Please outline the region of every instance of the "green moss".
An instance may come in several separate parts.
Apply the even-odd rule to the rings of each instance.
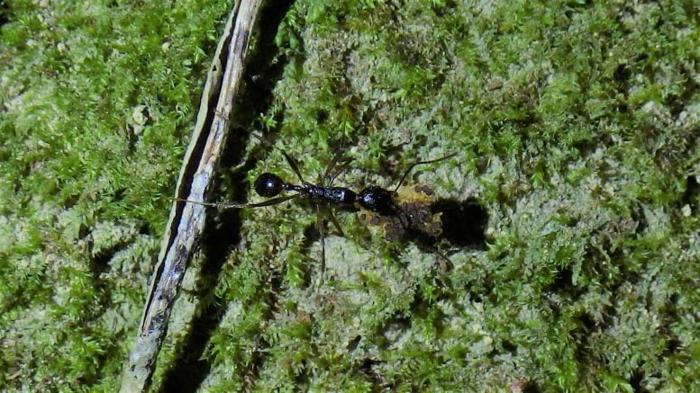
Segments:
[[[0,42],[0,129],[3,135],[0,150],[0,231],[3,235],[0,241],[0,326],[2,346],[0,385],[7,391],[41,388],[52,391],[113,391],[140,315],[145,290],[167,214],[168,202],[192,121],[195,106],[208,56],[217,38],[216,26],[227,11],[227,4],[192,1],[174,5],[142,5],[119,2],[49,2],[14,1],[3,3]]]
[[[312,208],[293,203],[242,212],[241,241],[212,278],[198,261],[174,315],[176,323],[164,349],[155,384],[167,383],[167,369],[188,358],[182,347],[190,316],[212,304],[223,314],[207,334],[204,361],[210,368],[201,385],[204,391],[272,390],[367,391],[380,387],[398,391],[441,390],[508,391],[513,385],[546,391],[697,390],[699,349],[696,324],[700,252],[697,184],[700,179],[697,26],[693,2],[676,1],[636,4],[593,2],[474,2],[295,1],[276,35],[276,61],[285,63],[270,106],[245,128],[269,134],[276,145],[245,177],[249,182],[264,170],[294,178],[279,150],[300,158],[304,177],[315,181],[338,151],[354,161],[337,182],[357,190],[367,184],[392,185],[409,162],[457,152],[456,158],[417,170],[408,180],[431,186],[437,197],[459,201],[476,197],[489,216],[483,249],[438,243],[453,265],[445,270],[436,254],[408,242],[388,242],[376,229],[364,227],[352,212],[337,212],[346,236],[327,237],[324,281],[320,281],[320,244],[312,229],[316,219]],[[69,5],[44,9],[32,2],[13,2],[2,32],[0,98],[3,102],[0,197],[0,258],[3,346],[1,383],[14,389],[41,384],[59,389],[109,390],[114,384],[136,323],[149,270],[144,261],[154,256],[205,68],[225,6],[178,2],[178,6]],[[225,192],[234,182],[223,180]]]
[[[697,37],[696,27],[677,4],[647,5],[626,9],[605,5],[496,3],[482,8],[445,3],[426,8],[422,2],[394,5],[380,1],[363,8],[351,3],[300,3],[294,5],[277,41],[291,58],[276,91],[276,111],[285,114],[277,135],[278,144],[303,160],[305,174],[313,179],[337,149],[347,152],[358,166],[340,180],[358,189],[365,183],[390,184],[401,166],[414,157],[434,157],[456,149],[464,163],[459,171],[448,161],[413,178],[436,187],[440,196],[450,198],[478,197],[489,212],[489,245],[486,253],[451,248],[454,270],[447,273],[436,270],[435,257],[404,244],[391,245],[341,213],[347,237],[327,239],[326,286],[317,289],[318,259],[308,261],[319,249],[304,252],[302,231],[314,222],[307,211],[291,205],[253,213],[243,229],[253,244],[288,243],[284,250],[262,253],[251,247],[240,257],[278,270],[300,272],[286,277],[273,293],[263,287],[248,296],[284,306],[269,317],[261,317],[264,356],[256,385],[263,390],[304,384],[319,389],[358,389],[376,384],[402,389],[505,389],[517,382],[547,390],[661,388],[674,389],[692,380],[693,363],[668,369],[668,358],[688,357],[695,338],[680,343],[681,334],[692,338],[691,326],[669,321],[692,310],[679,305],[694,296],[679,277],[659,274],[682,258],[697,277],[696,212],[681,219],[680,208],[697,204],[683,197],[697,158],[693,132],[699,123],[692,101],[698,94],[686,74],[690,41],[673,39],[678,34]],[[279,154],[272,151],[263,168],[290,174]],[[409,267],[422,258],[432,261],[415,269]],[[673,15],[664,14],[661,7],[677,9]],[[253,338],[242,334],[237,340],[248,342]],[[284,234],[265,229],[283,227]],[[641,299],[657,299],[658,307]],[[401,153],[389,153],[399,144]]]

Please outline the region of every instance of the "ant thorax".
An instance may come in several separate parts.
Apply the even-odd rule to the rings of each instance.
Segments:
[[[300,193],[313,200],[331,202],[340,205],[350,205],[354,203],[357,197],[356,193],[349,189],[344,187],[328,187],[313,185],[307,185],[299,190]]]
[[[430,238],[438,238],[442,232],[442,226],[441,213],[433,213],[431,209],[433,202],[433,192],[428,186],[416,185],[411,187],[402,187],[393,195],[392,202],[395,211],[391,214],[382,214],[364,209],[359,214],[360,219],[363,223],[373,226],[381,231],[386,239],[391,241],[413,236],[422,236]]]

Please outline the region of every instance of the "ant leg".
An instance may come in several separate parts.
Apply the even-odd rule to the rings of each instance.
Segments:
[[[419,165],[434,163],[450,158],[456,155],[458,153],[452,153],[448,155],[437,159],[436,159],[424,161],[418,161],[411,164],[402,177],[400,181],[393,191],[395,193],[396,193],[405,180],[408,175],[413,169],[415,167]]]
[[[253,137],[263,144],[270,148],[272,147],[272,143],[269,141],[265,139],[264,135],[262,135],[262,133],[259,134],[255,132],[251,132],[251,137]]]
[[[337,177],[346,170],[349,165],[349,164],[353,161],[348,159],[348,160],[343,161],[336,171],[329,177],[327,177],[327,185],[330,187]]]
[[[320,184],[325,184],[325,186],[330,187],[330,183],[328,181],[331,172],[333,172],[337,165],[340,156],[339,154],[335,154],[332,159],[328,166],[326,168],[323,174],[319,177],[318,182]]]
[[[444,273],[446,273],[452,270],[453,266],[454,266],[451,260],[435,246],[431,246],[433,250],[438,257],[437,259],[442,261],[439,264],[440,270]]]
[[[323,175],[319,180],[319,184],[325,184],[326,187],[331,187],[333,181],[337,175],[338,172],[334,172],[336,167],[337,169],[338,163],[343,163],[348,160],[343,158],[347,149],[349,141],[341,142],[339,139],[330,143],[329,145],[332,146],[333,157],[330,163],[327,167]],[[331,174],[336,173],[335,176]]]
[[[343,172],[352,161],[351,159],[345,159],[341,161],[342,153],[336,153],[332,159],[331,163],[327,167],[323,174],[318,180],[319,184],[323,184],[327,187],[331,187],[336,178]]]
[[[228,170],[233,174],[248,170],[252,165],[254,163],[260,160],[264,151],[268,150],[273,148],[273,144],[263,135],[255,132],[251,132],[250,137],[258,141],[260,143],[255,143],[250,149],[246,149],[241,160],[242,161]]]
[[[333,209],[329,209],[329,215],[331,220],[339,234],[344,237],[345,236],[343,231],[334,213]]]
[[[325,231],[323,219],[321,214],[321,210],[319,205],[317,203],[316,207],[317,215],[317,227],[319,234],[321,245],[321,259],[320,276],[318,282],[319,287],[321,286],[324,280],[326,262],[325,264]]]
[[[280,149],[281,152],[285,158],[285,159],[291,168],[302,184],[308,184],[303,178],[299,169],[297,161],[285,152],[284,150]],[[274,148],[271,142],[265,139],[265,137],[261,135],[255,133],[251,133],[251,136],[257,139],[265,146],[269,148]]]
[[[295,160],[285,152],[283,150],[282,153],[295,174],[298,178],[302,184],[307,184],[307,183],[303,178],[301,174],[297,164]]]
[[[195,204],[204,206],[213,207],[224,209],[234,209],[253,208],[269,206],[279,204],[292,199],[298,197],[298,193],[293,195],[290,195],[272,198],[262,202],[242,204],[222,203],[203,202],[179,198],[175,198],[175,201],[179,202],[183,202]]]

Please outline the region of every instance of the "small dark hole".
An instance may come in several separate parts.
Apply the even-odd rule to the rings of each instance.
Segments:
[[[365,358],[359,366],[359,371],[370,379],[371,383],[376,386],[381,385],[382,380],[379,374],[378,375],[374,368],[378,363],[381,363],[376,360]]]
[[[626,66],[625,64],[620,64],[616,69],[613,74],[615,81],[621,84],[627,84],[631,74],[629,70]]]
[[[669,356],[677,353],[679,347],[680,347],[681,343],[678,338],[672,338],[667,341],[666,349],[665,353]]]
[[[10,15],[9,5],[4,1],[0,1],[0,27],[9,22],[9,13]]]
[[[109,263],[114,255],[113,251],[101,253],[93,257],[92,269],[93,273],[97,276],[102,273],[109,271],[110,267]]]
[[[471,287],[470,295],[473,301],[476,302],[481,303],[489,299],[493,295],[494,285],[493,281],[490,278],[486,277],[478,283],[478,285]]]
[[[573,272],[571,267],[566,267],[559,270],[556,274],[553,282],[549,285],[547,289],[559,293],[569,291],[573,289]]]
[[[700,192],[700,186],[697,181],[695,176],[689,176],[686,180],[686,189],[683,195],[681,200],[684,205],[688,204],[692,207],[697,208],[697,204],[698,202],[697,197]]]
[[[448,0],[443,2],[443,5],[439,6],[433,5],[431,7],[433,11],[437,16],[442,17],[449,15],[456,6],[456,2],[452,0]]]
[[[502,342],[502,346],[504,350],[512,354],[515,354],[517,350],[518,346],[513,343],[507,340]]]
[[[530,381],[528,381],[525,385],[524,389],[523,390],[522,389],[523,393],[536,393],[540,392],[539,388],[537,386],[534,382]]]
[[[122,187],[114,191],[113,196],[113,201],[121,201],[124,197],[126,194],[127,189]]]
[[[647,392],[648,390],[643,388],[642,386],[642,382],[644,378],[644,371],[639,366],[632,374],[629,382],[634,392]]]
[[[146,222],[144,222],[139,228],[139,234],[142,235],[151,235],[152,233],[152,231],[149,224]]]
[[[593,318],[589,313],[584,313],[578,317],[579,322],[580,320],[581,326],[586,333],[591,332],[595,330],[597,325],[596,321]]]
[[[324,110],[319,110],[316,115],[316,119],[319,124],[322,124],[326,122],[328,118],[328,112]]]
[[[584,292],[584,288],[574,285],[573,274],[573,270],[571,266],[565,266],[560,269],[553,278],[552,282],[544,289],[549,292],[553,292],[570,299],[578,299]]]

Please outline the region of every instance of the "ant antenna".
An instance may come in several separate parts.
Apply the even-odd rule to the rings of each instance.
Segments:
[[[300,172],[297,161],[292,157],[284,150],[280,150],[288,164],[291,168],[294,173],[302,184],[309,184],[303,178]],[[251,136],[255,138],[268,147],[273,148],[272,144],[268,141],[263,136],[256,133],[251,133]]]
[[[457,153],[455,152],[443,157],[431,160],[423,161],[418,161],[411,164],[402,177],[400,181],[393,191],[393,193],[396,193],[405,180],[408,175],[413,169],[415,167],[419,165],[428,164],[437,162],[448,159],[456,155]]]
[[[292,169],[295,174],[302,184],[308,184],[303,178],[298,167],[298,165],[295,159],[288,155],[285,151],[281,151],[285,158],[288,164]]]
[[[279,204],[284,202],[295,198],[299,196],[298,194],[292,194],[294,195],[289,195],[272,198],[262,202],[257,203],[239,204],[226,203],[204,202],[197,201],[186,199],[179,198],[175,198],[175,201],[179,202],[183,202],[195,204],[210,207],[214,207],[224,209],[236,209],[253,208],[269,206]]]

